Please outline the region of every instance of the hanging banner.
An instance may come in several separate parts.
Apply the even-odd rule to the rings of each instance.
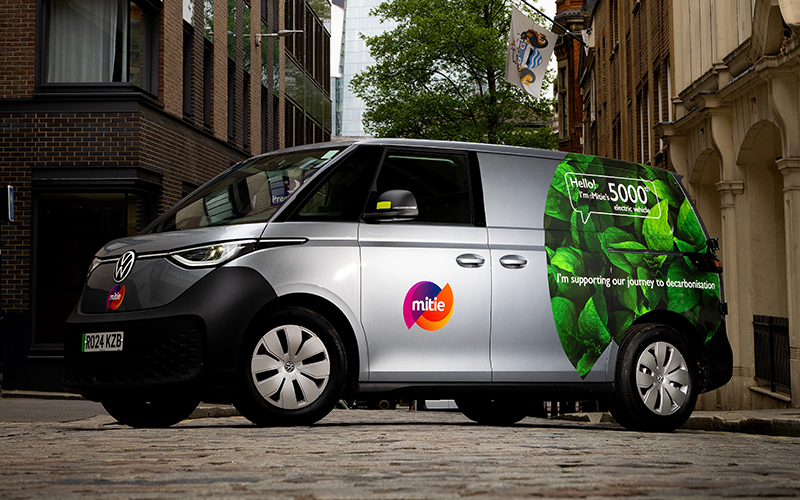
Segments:
[[[510,83],[519,87],[534,97],[539,97],[542,84],[547,66],[557,40],[557,35],[539,26],[514,7],[512,7],[512,14],[505,80]]]

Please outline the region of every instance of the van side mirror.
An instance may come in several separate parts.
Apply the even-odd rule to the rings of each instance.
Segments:
[[[415,218],[419,215],[417,203],[414,196],[411,192],[404,190],[391,190],[383,193],[379,196],[374,207],[370,207],[364,215],[364,220],[368,222],[388,222],[409,221]]]

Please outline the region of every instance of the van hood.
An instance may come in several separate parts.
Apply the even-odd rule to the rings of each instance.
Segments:
[[[252,239],[258,239],[266,228],[266,223],[247,224],[211,227],[198,229],[151,234],[147,234],[117,239],[110,242],[97,252],[96,257],[102,259],[117,257],[130,250],[135,250],[137,254],[142,255],[166,252],[203,245],[235,240]]]

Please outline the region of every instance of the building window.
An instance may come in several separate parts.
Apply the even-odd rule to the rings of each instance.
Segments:
[[[278,132],[279,128],[279,114],[278,112],[280,103],[278,95],[273,95],[272,100],[273,100],[272,113],[272,128],[273,132],[272,139],[273,139],[272,146],[272,150],[276,150],[279,149],[279,136]]]
[[[157,65],[158,43],[157,15],[143,4],[126,0],[45,0],[44,57],[44,83],[98,83],[129,82],[151,93],[155,93],[157,86]]]
[[[203,124],[207,127],[211,128],[211,89],[214,81],[213,78],[214,47],[210,42],[206,41],[203,50]]]
[[[251,105],[250,96],[250,75],[245,73],[243,80],[243,109],[242,116],[243,138],[243,145],[246,149],[250,147],[250,103]]]
[[[193,30],[190,24],[184,23],[183,44],[183,113],[186,118],[191,117],[192,113],[193,59]]]
[[[214,30],[213,7],[213,0],[204,0],[204,8],[203,19],[204,35],[207,40],[212,43],[214,42]]]
[[[568,129],[569,123],[568,114],[567,71],[567,67],[561,66],[558,71],[558,90],[559,112],[559,134],[561,139],[565,139],[569,137],[569,133]]]
[[[228,136],[229,140],[234,140],[235,136],[235,116],[236,104],[235,65],[232,60],[229,59],[228,64],[228,109],[228,121],[227,119]]]
[[[246,1],[244,4],[243,35],[243,66],[246,74],[250,74],[251,70],[251,6]]]
[[[650,130],[651,114],[648,90],[648,86],[644,85],[641,90],[637,93],[638,117],[637,118],[639,131],[638,160],[640,163],[647,164],[650,160],[651,155],[650,148]]]

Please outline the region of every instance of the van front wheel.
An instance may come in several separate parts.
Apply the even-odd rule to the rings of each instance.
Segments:
[[[657,432],[669,432],[681,427],[689,418],[694,409],[697,398],[697,363],[685,340],[672,328],[659,324],[635,325],[623,342],[618,355],[615,378],[615,399],[612,405],[612,414],[619,423],[630,430]]]
[[[235,402],[236,407],[242,415],[259,426],[274,426],[309,425],[323,418],[334,408],[342,393],[346,377],[346,359],[342,341],[333,326],[321,316],[309,310],[300,308],[288,308],[272,315],[262,328],[254,329],[244,339],[239,366],[239,378],[240,390]]]

